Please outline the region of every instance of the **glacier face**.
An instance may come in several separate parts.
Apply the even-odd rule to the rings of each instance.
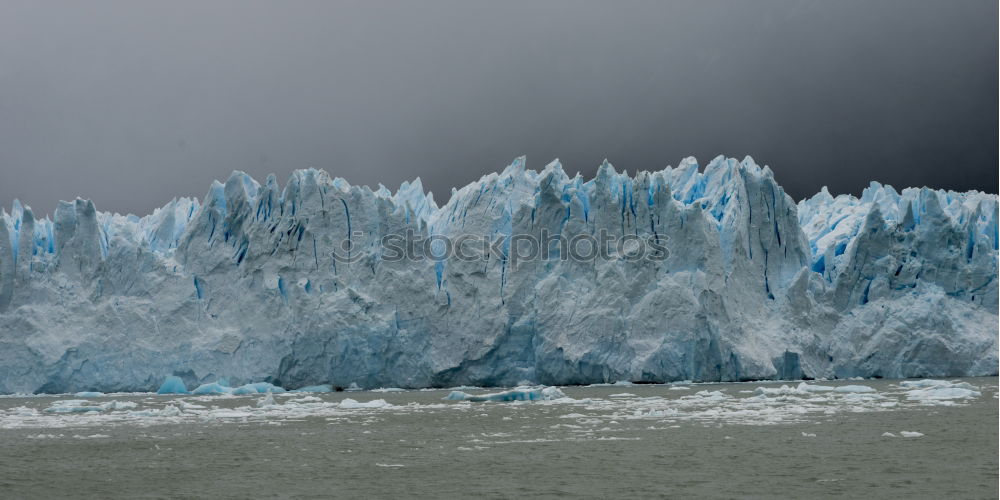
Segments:
[[[37,219],[17,202],[0,225],[0,392],[155,391],[167,376],[180,376],[189,388],[224,377],[234,385],[265,381],[291,388],[318,384],[402,387],[593,383],[602,382],[875,376],[894,377],[981,375],[998,372],[997,195],[871,185],[860,198],[822,192],[797,204],[777,185],[769,168],[719,156],[701,170],[691,157],[674,168],[628,176],[605,163],[591,181],[566,175],[557,161],[538,172],[524,168],[524,158],[459,190],[440,208],[416,180],[394,193],[355,186],[317,170],[296,170],[282,189],[271,175],[262,185],[240,171],[212,186],[203,201],[179,198],[143,218],[98,212],[90,201],[60,202],[51,219]],[[535,259],[513,265],[505,258],[390,261],[382,258],[382,237],[409,232],[423,235],[509,237],[544,232],[567,236],[607,232],[665,239],[670,258],[660,261]],[[345,248],[356,254],[351,262],[337,262],[332,253]]]

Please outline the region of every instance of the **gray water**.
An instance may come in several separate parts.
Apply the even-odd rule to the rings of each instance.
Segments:
[[[0,498],[229,498],[560,497],[652,497],[769,498],[846,496],[880,498],[997,498],[998,415],[997,378],[961,379],[979,389],[979,396],[934,398],[889,380],[810,383],[832,386],[865,385],[875,392],[803,392],[772,383],[578,387],[561,388],[570,399],[537,402],[477,403],[441,400],[449,391],[368,392],[276,395],[272,404],[265,396],[200,396],[113,395],[90,397],[0,397]],[[84,413],[54,413],[45,409],[63,406],[106,404],[116,400],[115,407]],[[368,403],[379,407],[359,408],[344,399]],[[773,390],[771,394],[755,394],[757,386]],[[902,438],[901,431],[923,434]],[[59,403],[76,399],[89,403]]]

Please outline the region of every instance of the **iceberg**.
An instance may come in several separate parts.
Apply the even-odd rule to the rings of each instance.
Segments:
[[[821,192],[798,203],[785,193],[767,166],[720,156],[703,166],[690,157],[673,167],[630,175],[605,162],[592,180],[568,175],[557,160],[538,171],[526,168],[524,158],[453,192],[442,206],[416,180],[395,191],[352,185],[321,170],[296,170],[282,187],[273,175],[260,182],[239,171],[211,185],[203,199],[177,198],[144,217],[102,212],[88,199],[59,202],[50,218],[16,202],[0,219],[0,393],[146,392],[156,390],[165,373],[177,375],[163,391],[229,392],[262,380],[277,387],[514,387],[522,381],[550,385],[854,378],[935,378],[997,374],[998,361],[998,202],[995,194],[870,185],[859,197]],[[662,259],[632,259],[627,246],[603,245],[597,258],[565,258],[557,241],[593,241],[603,234],[662,246]],[[431,250],[468,237],[488,240],[488,249],[469,244],[462,259],[451,253],[393,258],[384,242],[396,238],[422,238]],[[518,245],[526,236],[545,243],[533,258],[523,258]]]

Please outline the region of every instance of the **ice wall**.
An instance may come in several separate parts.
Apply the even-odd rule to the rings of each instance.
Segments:
[[[873,183],[860,198],[823,192],[797,204],[783,192],[768,168],[719,156],[702,170],[690,157],[674,168],[628,176],[605,163],[591,181],[568,176],[557,161],[538,172],[525,168],[524,158],[459,190],[440,209],[417,181],[392,192],[355,186],[317,170],[294,171],[282,189],[272,175],[262,184],[240,172],[212,185],[203,200],[176,199],[144,218],[98,212],[90,201],[60,202],[51,221],[16,203],[0,225],[0,392],[46,392],[155,390],[167,375],[181,377],[189,386],[227,376],[233,384],[262,381],[289,386],[315,384],[416,387],[461,385],[514,385],[525,380],[548,384],[636,381],[764,379],[800,374],[811,377],[983,375],[997,372],[997,196],[989,194],[894,188]],[[506,248],[498,258],[392,261],[383,258],[385,235],[477,235],[503,239],[515,235],[582,235],[602,232],[663,240],[671,256],[663,261],[533,259],[514,263]],[[351,262],[336,261],[332,253],[351,252]]]

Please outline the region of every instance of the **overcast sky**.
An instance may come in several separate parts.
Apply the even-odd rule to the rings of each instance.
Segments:
[[[704,165],[716,155],[750,156],[773,169],[779,182],[797,200],[828,184],[833,193],[857,193],[873,179],[894,185],[996,191],[998,182],[998,4],[995,0],[735,1],[347,2],[331,1],[251,2],[0,1],[0,203],[7,208],[16,196],[40,213],[51,213],[59,199],[92,198],[101,210],[145,214],[176,196],[204,196],[212,179],[224,179],[236,168],[261,180],[273,171],[282,183],[293,169],[317,167],[357,184],[396,186],[419,175],[441,205],[452,190],[527,154],[529,167],[539,169],[558,156],[568,172],[592,175],[605,156],[621,171],[660,169],[692,154]]]

